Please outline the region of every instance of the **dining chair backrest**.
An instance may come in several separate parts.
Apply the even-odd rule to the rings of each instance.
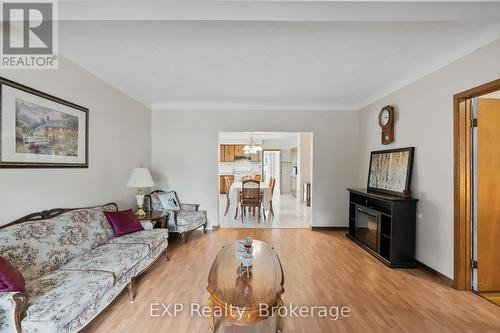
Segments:
[[[260,196],[260,182],[253,179],[246,179],[248,180],[243,180],[242,184],[242,188],[241,195],[242,199],[252,199],[259,198]]]
[[[224,176],[224,180],[225,190],[226,196],[229,197],[229,194],[231,185],[231,181],[229,176]]]
[[[273,196],[275,184],[276,183],[276,179],[272,177],[270,181],[270,191],[271,197]]]

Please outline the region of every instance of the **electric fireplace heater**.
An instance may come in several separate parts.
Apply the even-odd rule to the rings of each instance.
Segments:
[[[380,213],[371,209],[357,205],[356,209],[355,230],[355,234],[356,238],[375,251],[379,252],[380,226]]]

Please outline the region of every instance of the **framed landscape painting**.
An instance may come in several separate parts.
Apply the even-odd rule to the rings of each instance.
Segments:
[[[1,104],[0,109],[0,167],[5,168],[34,167],[79,167],[84,168],[88,167],[88,109],[5,79],[0,77]]]
[[[403,196],[404,191],[410,190],[412,171],[414,152],[414,147],[409,147],[390,150],[375,151],[371,152],[367,189],[370,191],[385,193],[399,196]]]

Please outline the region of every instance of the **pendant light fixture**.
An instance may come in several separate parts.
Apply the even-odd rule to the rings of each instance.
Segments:
[[[259,145],[255,144],[253,134],[252,132],[250,135],[250,143],[244,146],[243,149],[244,154],[255,154],[261,151],[262,151],[262,147]]]

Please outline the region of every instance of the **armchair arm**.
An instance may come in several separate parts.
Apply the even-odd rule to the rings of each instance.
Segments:
[[[186,211],[197,211],[199,207],[199,204],[180,204],[180,209]]]
[[[180,210],[175,210],[168,209],[164,210],[168,213],[167,220],[167,225],[169,221],[172,221],[176,226],[177,224],[177,212]]]
[[[26,293],[16,292],[0,292],[0,332],[14,332],[21,333],[21,321],[24,315],[28,302],[29,297]]]
[[[142,220],[144,221],[140,221],[141,224],[144,230],[153,230],[154,225],[151,221],[147,220]]]

